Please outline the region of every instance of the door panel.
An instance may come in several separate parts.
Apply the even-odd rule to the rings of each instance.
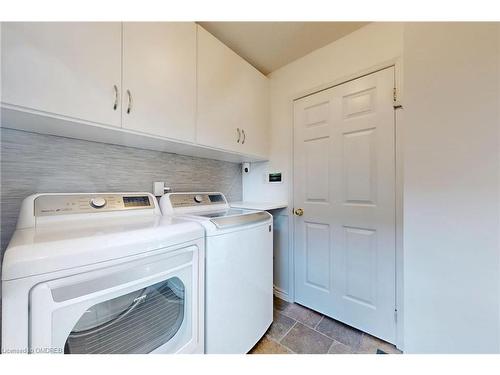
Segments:
[[[374,170],[376,161],[376,146],[374,143],[374,137],[375,129],[373,128],[343,134],[343,140],[344,150],[342,158],[344,174],[344,203],[355,203],[374,204],[376,193],[376,174]]]
[[[304,209],[304,216],[295,216],[295,279],[296,301],[387,341],[395,342],[395,187],[394,116],[392,104],[392,93],[394,82],[394,68],[389,68],[296,101],[294,107],[294,207]]]
[[[328,155],[329,145],[329,138],[327,137],[304,141],[304,147],[305,145],[306,168],[307,178],[305,182],[307,187],[306,190],[306,199],[309,201],[314,201],[318,202],[323,201],[328,201],[329,192],[328,185],[328,160],[324,155]]]
[[[304,115],[305,117],[304,122],[304,126],[308,127],[315,126],[326,126],[327,122],[329,107],[329,100],[321,103],[313,105],[304,109]]]
[[[375,278],[376,262],[376,232],[373,230],[348,227],[344,227],[345,232],[346,272],[346,279],[345,298],[355,303],[360,303],[374,308],[376,279]]]
[[[118,127],[121,127],[121,108],[119,100],[121,89],[121,22],[75,22],[71,23],[57,22],[16,22],[2,24],[2,102],[35,110]]]
[[[352,93],[343,97],[343,107],[344,119],[351,118],[364,115],[371,113],[375,111],[374,105],[376,89],[374,88],[370,88],[358,92]]]
[[[129,129],[145,133],[181,140],[195,142],[196,81],[196,24],[189,22],[128,22],[123,24],[123,85],[124,91],[123,100],[123,127]],[[127,89],[132,97],[131,110],[127,111],[129,100]]]
[[[324,261],[329,259],[330,255],[329,247],[330,243],[330,229],[328,224],[313,223],[305,222],[306,238],[305,244],[306,258],[306,283],[310,285],[327,291],[329,289],[330,279],[330,268],[328,264],[329,263]]]

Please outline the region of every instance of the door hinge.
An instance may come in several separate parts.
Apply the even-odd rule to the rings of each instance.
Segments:
[[[397,324],[398,316],[398,311],[396,308],[394,311],[394,320]]]
[[[398,95],[398,91],[396,87],[394,87],[393,90],[393,108],[396,109],[402,108],[402,106],[399,101]]]

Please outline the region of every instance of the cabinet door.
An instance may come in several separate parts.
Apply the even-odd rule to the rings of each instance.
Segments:
[[[197,141],[201,144],[227,150],[253,154],[265,154],[267,149],[267,137],[262,135],[267,131],[267,115],[268,87],[267,78],[204,29],[198,26],[198,61],[197,68],[198,86]],[[244,137],[241,130],[245,130],[246,137],[245,144],[242,144]]]
[[[150,23],[124,23],[123,28],[123,128],[154,135],[188,141],[195,141],[196,89],[196,25],[192,23],[171,22]]]
[[[241,93],[244,107],[243,111],[246,113],[246,120],[243,127],[242,152],[246,154],[261,156],[265,157],[268,153],[269,125],[268,120],[269,110],[268,79],[255,70],[250,65],[247,68],[248,73],[245,77],[247,89]]]
[[[2,103],[87,121],[121,127],[121,112],[119,98],[121,91],[121,23],[31,23],[2,23],[2,59],[1,63],[2,83]]]

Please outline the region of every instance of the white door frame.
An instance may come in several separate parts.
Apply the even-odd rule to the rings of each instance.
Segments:
[[[289,107],[292,124],[290,142],[290,156],[292,163],[290,170],[290,185],[288,201],[292,203],[289,209],[289,216],[292,218],[289,221],[289,262],[288,266],[289,276],[289,283],[288,298],[291,302],[295,302],[295,256],[294,227],[295,216],[293,213],[294,191],[294,126],[293,107],[294,101],[299,99],[362,77],[393,66],[395,70],[395,85],[397,96],[397,104],[401,105],[403,103],[402,58],[399,56],[389,60],[335,80],[305,91],[299,92],[289,98]],[[394,111],[395,121],[395,201],[395,211],[396,226],[395,230],[396,258],[395,270],[396,272],[396,292],[395,299],[397,312],[396,327],[396,347],[402,351],[404,348],[404,318],[403,294],[404,290],[403,285],[404,280],[403,275],[404,268],[403,217],[403,133],[400,108]]]

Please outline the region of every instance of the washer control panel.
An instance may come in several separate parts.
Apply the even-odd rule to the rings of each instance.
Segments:
[[[152,209],[156,206],[149,195],[133,194],[120,194],[114,193],[112,194],[78,194],[56,195],[42,195],[36,198],[34,202],[35,208],[35,216],[48,216],[68,214],[85,213],[104,212],[137,209]]]
[[[227,204],[227,201],[222,193],[170,193],[169,197],[172,208],[188,207],[205,206],[209,206],[216,205]]]

